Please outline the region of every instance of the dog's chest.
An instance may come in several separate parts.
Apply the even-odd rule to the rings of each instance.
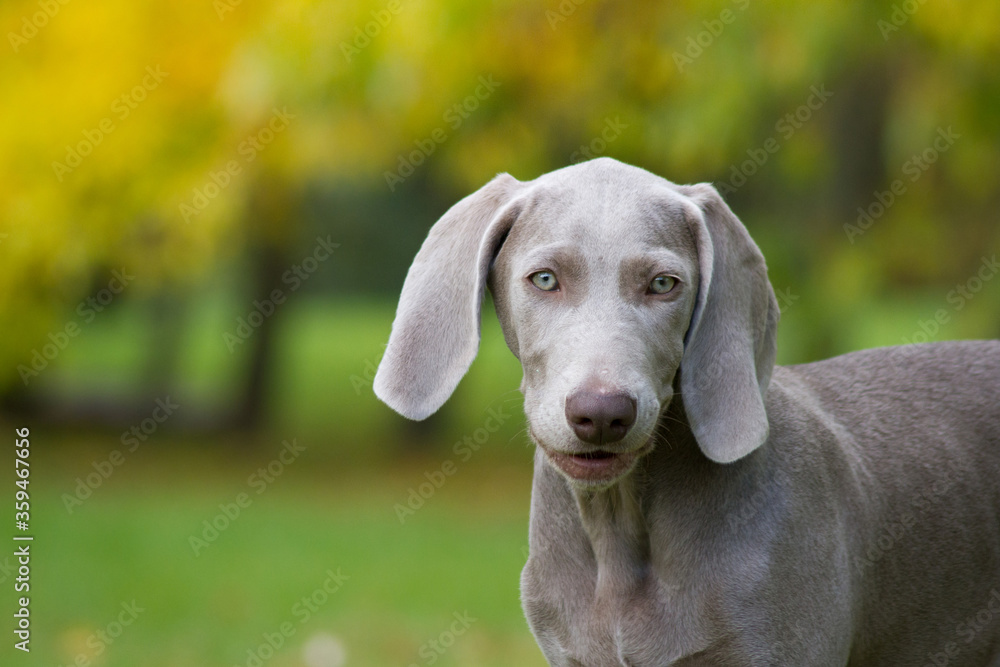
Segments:
[[[697,665],[727,665],[721,645],[712,646],[712,631],[705,624],[693,595],[670,589],[654,577],[646,576],[630,583],[628,589],[618,586],[602,590],[595,576],[578,576],[576,585],[555,590],[541,579],[542,574],[529,563],[523,575],[523,600],[526,614],[542,649],[552,665],[572,667],[693,667]]]

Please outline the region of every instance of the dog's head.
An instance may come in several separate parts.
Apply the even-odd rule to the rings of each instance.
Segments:
[[[606,486],[623,477],[653,445],[656,426],[667,405],[678,394],[695,438],[706,457],[723,464],[743,457],[767,440],[768,424],[763,402],[774,361],[778,308],[760,250],[711,185],[678,186],[641,169],[603,157],[556,171],[526,183],[503,174],[450,209],[432,228],[407,275],[389,342],[375,379],[375,393],[396,411],[412,419],[425,419],[447,400],[475,357],[479,343],[480,306],[486,286],[491,289],[507,343],[524,368],[523,390],[530,435],[557,467],[577,486]]]

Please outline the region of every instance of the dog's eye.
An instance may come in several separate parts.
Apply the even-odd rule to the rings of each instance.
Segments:
[[[666,294],[672,291],[677,283],[677,279],[675,277],[664,274],[659,274],[650,283],[648,289],[650,293],[657,294]]]
[[[554,274],[550,271],[543,270],[534,273],[529,276],[529,278],[534,285],[541,290],[546,291],[554,291],[558,289],[559,284]]]

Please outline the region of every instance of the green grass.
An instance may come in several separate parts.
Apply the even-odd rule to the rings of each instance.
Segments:
[[[502,455],[484,454],[465,463],[402,525],[392,508],[441,464],[442,458],[411,460],[381,469],[333,466],[308,448],[259,495],[246,483],[249,475],[275,458],[276,447],[239,455],[166,439],[136,451],[70,515],[59,498],[108,453],[102,441],[73,443],[74,448],[54,447],[47,434],[36,431],[33,438],[33,519],[32,605],[34,641],[29,663],[17,657],[6,643],[4,664],[71,665],[79,654],[96,666],[188,666],[247,665],[247,653],[288,622],[295,631],[264,665],[306,667],[302,649],[310,638],[328,634],[343,644],[349,666],[429,664],[429,653],[419,654],[422,645],[449,629],[456,611],[477,619],[433,664],[442,665],[545,665],[520,612],[517,581],[525,556],[531,469],[527,450],[518,444]],[[251,504],[196,557],[188,540],[241,492],[249,493]],[[94,633],[115,621],[123,603],[133,602],[145,610],[99,656]],[[322,586],[329,570],[348,576],[341,588],[307,615],[296,603]]]

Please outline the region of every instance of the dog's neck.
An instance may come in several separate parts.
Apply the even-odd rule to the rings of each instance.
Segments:
[[[585,490],[565,485],[575,500],[581,526],[592,551],[597,570],[595,595],[598,599],[642,586],[652,571],[676,573],[677,579],[670,583],[681,586],[705,564],[703,557],[692,548],[709,523],[721,523],[726,528],[733,528],[740,519],[736,498],[754,497],[769,482],[760,458],[756,453],[739,462],[722,466],[706,459],[699,449],[680,405],[674,405],[661,416],[655,448],[640,461],[631,473],[611,487],[600,490]],[[654,526],[649,519],[654,512],[658,518]],[[724,535],[725,529],[713,532]]]
[[[627,478],[607,489],[596,491],[574,490],[582,524],[590,543],[598,567],[595,597],[600,598],[622,589],[633,587],[646,576],[650,561],[650,542],[647,521],[643,511],[641,480],[631,474]]]

